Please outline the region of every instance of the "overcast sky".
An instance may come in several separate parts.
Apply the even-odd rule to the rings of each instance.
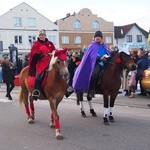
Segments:
[[[0,15],[1,15],[7,12],[12,8],[18,5],[23,2],[25,2],[47,18],[53,22],[66,16],[67,13],[73,14],[74,12],[78,13],[82,8],[89,8],[92,12],[92,13],[98,15],[96,16],[101,17],[107,21],[114,22],[115,27],[116,26],[125,25],[133,23],[136,23],[141,27],[147,31],[149,31],[150,27],[150,0],[134,0],[136,1],[128,0],[123,0],[125,1],[119,0],[23,0],[25,1],[19,0],[4,0],[0,5]]]

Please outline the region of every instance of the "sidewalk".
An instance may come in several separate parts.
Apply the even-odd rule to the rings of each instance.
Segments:
[[[119,93],[116,99],[115,104],[116,105],[131,107],[141,108],[150,109],[150,107],[146,105],[149,104],[150,104],[150,96],[138,96],[139,91],[137,91],[135,95],[135,98],[128,98],[128,96],[124,96],[125,94],[123,91],[120,95]],[[1,97],[5,98],[6,92],[6,85],[4,83],[0,83],[0,89],[1,95],[0,97],[3,98]],[[103,99],[102,95],[96,94],[94,99],[93,97],[93,103],[98,103],[103,104]],[[12,92],[12,96],[13,96],[17,97],[19,93],[20,89],[20,86],[16,86],[13,90]],[[65,97],[64,95],[64,99],[69,100],[75,100],[76,102],[76,96],[74,92],[69,98],[65,98]],[[84,99],[85,103],[87,101],[86,98],[86,92],[84,95]]]

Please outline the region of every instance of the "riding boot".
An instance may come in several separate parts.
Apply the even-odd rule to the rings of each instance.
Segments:
[[[36,77],[35,82],[34,89],[32,93],[32,96],[34,100],[37,100],[39,98],[40,94],[39,88],[41,83],[41,80],[43,76],[43,73],[39,74],[37,74]]]
[[[98,85],[100,85],[103,73],[104,69],[105,68],[100,67],[102,68],[99,70],[98,83]]]

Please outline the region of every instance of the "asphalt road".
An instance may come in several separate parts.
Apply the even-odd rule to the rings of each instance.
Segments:
[[[35,124],[28,124],[27,121],[24,108],[18,105],[18,88],[12,93],[13,101],[8,101],[5,97],[5,92],[2,88],[0,98],[0,150],[150,150],[150,110],[147,105],[150,101],[149,97],[137,97],[131,100],[126,97],[122,95],[119,95],[116,101],[115,109],[114,114],[115,119],[115,123],[111,123],[109,126],[103,125],[103,118],[102,120],[103,112],[102,97],[96,94],[96,98],[93,101],[94,108],[97,113],[98,117],[93,117],[90,115],[88,105],[85,100],[85,109],[87,116],[86,118],[82,118],[80,114],[80,108],[76,105],[75,96],[73,95],[68,99],[63,99],[59,106],[58,110],[60,118],[61,130],[64,136],[64,140],[56,140],[54,130],[49,127],[50,111],[48,101],[39,101],[35,102]]]

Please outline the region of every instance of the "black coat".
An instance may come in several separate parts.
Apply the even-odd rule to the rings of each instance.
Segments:
[[[146,53],[143,57],[139,58],[139,59],[136,64],[137,64],[138,68],[137,66],[137,73],[136,77],[138,80],[141,79],[143,74],[144,70],[148,69],[148,56]]]
[[[6,83],[10,83],[14,82],[15,77],[14,74],[14,69],[11,69],[8,62],[3,62],[2,65],[2,72],[3,82]]]

